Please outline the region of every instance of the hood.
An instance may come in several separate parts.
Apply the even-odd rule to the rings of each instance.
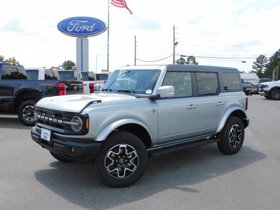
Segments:
[[[42,108],[67,112],[74,112],[78,113],[84,109],[87,105],[95,103],[114,102],[122,101],[127,100],[131,100],[135,99],[135,96],[122,94],[108,93],[96,93],[98,94],[84,95],[74,95],[58,96],[48,97],[44,98],[37,102],[36,106]]]
[[[280,80],[276,81],[264,82],[263,82],[259,84],[270,85],[276,85],[274,84],[279,85],[280,84]]]

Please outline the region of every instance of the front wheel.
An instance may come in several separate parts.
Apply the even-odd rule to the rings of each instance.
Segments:
[[[243,144],[245,135],[244,126],[240,118],[233,116],[234,117],[229,117],[224,128],[220,134],[219,136],[219,140],[217,143],[219,149],[222,153],[227,154],[234,154],[238,152],[241,148]]]
[[[141,178],[144,173],[147,164],[148,156],[145,145],[143,143],[138,137],[133,134],[126,132],[119,131],[110,135],[104,143],[103,147],[97,157],[95,164],[96,170],[102,182],[112,187],[125,187],[131,185],[135,183]]]
[[[35,121],[35,117],[34,113],[35,111],[35,107],[36,101],[35,100],[27,100],[23,102],[19,105],[17,112],[18,110],[18,117],[20,121],[24,124],[28,126],[30,126],[34,125],[36,120]]]
[[[280,98],[280,90],[278,89],[274,89],[272,90],[270,95],[273,100],[279,100]]]

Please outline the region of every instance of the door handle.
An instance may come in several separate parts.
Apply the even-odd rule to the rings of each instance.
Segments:
[[[224,104],[224,103],[220,101],[215,104],[218,106],[223,106]]]
[[[191,105],[187,106],[188,111],[189,110],[196,109],[198,107],[196,105],[190,104]]]

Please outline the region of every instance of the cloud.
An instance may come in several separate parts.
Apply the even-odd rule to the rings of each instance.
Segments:
[[[18,18],[15,18],[8,20],[5,25],[1,28],[1,31],[14,32],[18,32],[20,33],[25,32],[25,31],[22,26],[21,24],[21,20]]]
[[[157,30],[162,28],[160,22],[155,20],[143,19],[138,18],[135,22],[133,27],[138,30]]]

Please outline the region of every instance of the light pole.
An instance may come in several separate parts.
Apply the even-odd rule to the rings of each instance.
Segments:
[[[172,44],[173,52],[173,64],[175,64],[175,57],[176,53],[175,52],[175,48],[178,44],[177,40],[176,42],[175,33],[175,27],[173,24],[173,40]]]

